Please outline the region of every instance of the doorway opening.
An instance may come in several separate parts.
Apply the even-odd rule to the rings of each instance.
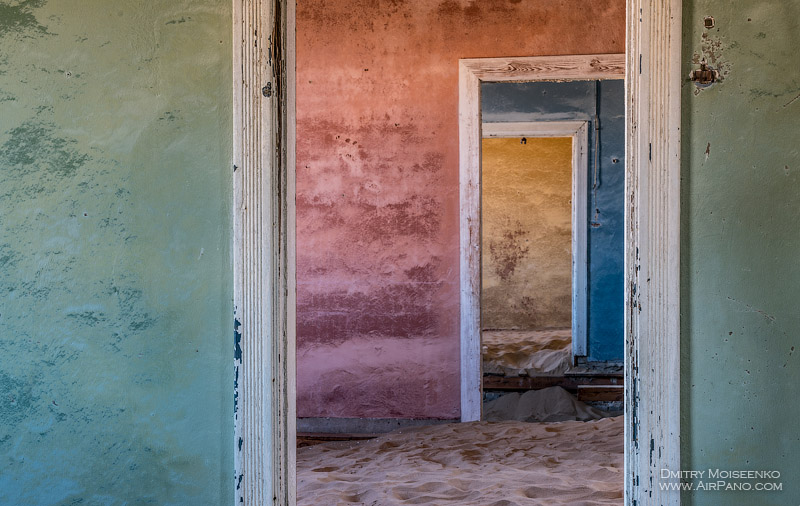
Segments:
[[[484,420],[553,421],[594,419],[623,413],[624,286],[623,268],[624,158],[624,87],[621,79],[552,82],[486,83],[481,84],[482,141],[481,166],[481,323]]]
[[[655,487],[659,469],[680,469],[679,420],[679,240],[681,5],[679,0],[657,3],[627,0],[626,56],[502,58],[461,62],[461,89],[470,95],[460,103],[461,187],[461,202],[473,209],[478,183],[474,169],[479,166],[479,129],[464,128],[480,124],[478,83],[485,81],[559,80],[621,73],[626,60],[626,188],[625,277],[626,325],[625,368],[632,387],[625,392],[625,502],[679,504],[680,494]],[[294,430],[294,285],[294,174],[295,131],[294,64],[295,3],[255,1],[234,2],[234,223],[235,379],[235,503],[260,503],[271,497],[282,504],[295,505]],[[480,342],[462,335],[462,419],[468,420],[480,415]],[[469,268],[461,268],[461,323],[472,321],[479,306],[472,303],[478,280]],[[476,220],[461,220],[461,237],[472,237],[480,231]],[[461,257],[462,267],[479,258],[473,251]],[[271,95],[266,85],[280,82]],[[267,60],[265,48],[275,49]]]
[[[462,421],[480,420],[485,401],[494,413],[499,395],[511,392],[519,397],[528,392],[554,387],[567,388],[574,394],[589,389],[616,404],[607,407],[621,409],[623,390],[623,255],[624,163],[624,130],[623,55],[566,56],[559,66],[548,66],[533,58],[504,66],[495,59],[461,60],[460,100],[461,280]],[[531,169],[538,162],[517,160],[522,166],[511,169],[507,162],[516,156],[506,152],[503,167],[482,167],[486,155],[514,146],[516,154],[531,152],[548,139],[554,150],[561,138],[561,165]],[[602,309],[605,299],[617,301],[605,310],[613,314],[613,330],[604,329],[601,318],[590,333],[590,294]],[[612,209],[605,205],[606,195],[598,191],[601,183],[601,167],[613,165],[615,174],[608,188],[615,201]],[[601,117],[611,113],[609,127],[615,146],[601,157]],[[613,270],[613,288],[600,277],[589,281],[589,250],[596,252],[593,262],[601,266],[596,272]],[[599,379],[592,362],[614,363]],[[604,251],[613,242],[614,258],[609,262]],[[498,171],[518,172],[505,181]],[[549,172],[548,178],[561,174],[546,185],[542,175]],[[590,235],[599,239],[593,247],[589,245]],[[544,158],[559,158],[553,151]],[[610,237],[601,238],[610,229]]]
[[[482,124],[482,238],[481,318],[484,356],[487,348],[496,349],[511,341],[519,343],[522,348],[509,350],[520,361],[507,363],[497,362],[497,366],[553,373],[564,372],[577,358],[586,356],[586,279],[587,251],[586,237],[588,121],[559,121],[555,122],[487,123]],[[548,356],[532,357],[531,352],[553,350]]]
[[[529,133],[522,137],[510,136],[487,137],[485,124],[482,143],[482,246],[481,331],[484,374],[493,373],[503,375],[518,372],[557,374],[565,372],[571,365],[571,344],[574,337],[571,311],[573,251],[571,245],[572,229],[570,203],[574,202],[571,189],[572,161],[572,139],[568,137],[536,138]]]

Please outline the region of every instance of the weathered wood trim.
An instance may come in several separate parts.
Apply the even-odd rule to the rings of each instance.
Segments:
[[[480,182],[481,134],[480,81],[475,71],[461,59],[459,69],[459,174],[460,208],[460,341],[461,371],[461,422],[481,420],[482,404],[482,366],[480,344],[480,289],[481,285],[480,234]]]
[[[626,98],[627,102],[626,135],[626,255],[625,260],[626,332],[625,357],[626,379],[625,404],[625,505],[680,505],[680,492],[660,490],[660,469],[680,470],[680,319],[680,261],[680,114],[681,0],[654,2],[643,0],[627,0],[627,47]]]
[[[460,291],[461,312],[460,323],[461,361],[461,421],[479,420],[481,416],[482,370],[480,352],[480,186],[481,137],[480,82],[486,82],[618,79],[624,75],[625,55],[610,54],[606,55],[581,55],[505,58],[459,59],[459,177],[460,199]]]
[[[573,360],[587,355],[588,324],[588,218],[588,173],[589,163],[588,122],[583,122],[573,136],[572,175],[572,324],[572,346]]]
[[[482,138],[499,137],[570,137],[572,141],[571,235],[572,265],[572,357],[582,357],[587,355],[588,273],[588,169],[588,154],[589,146],[587,121],[543,121],[533,122],[482,123]]]
[[[567,120],[563,121],[542,121],[520,122],[490,122],[482,123],[482,138],[503,137],[518,137],[522,136],[531,137],[573,137],[579,129],[588,122],[581,120]]]
[[[625,54],[600,54],[598,55],[575,55],[502,58],[460,59],[462,67],[482,81],[503,82],[544,81],[551,80],[561,81],[576,80],[590,80],[614,78],[619,78],[624,75],[625,63]]]
[[[233,5],[233,172],[234,210],[233,264],[234,269],[235,401],[235,505],[291,504],[294,499],[294,465],[290,466],[294,455],[293,366],[289,349],[292,328],[288,316],[293,312],[289,272],[293,272],[293,247],[289,248],[289,227],[293,225],[293,201],[287,198],[293,179],[293,168],[288,166],[287,67],[287,3],[283,0],[234,0]]]

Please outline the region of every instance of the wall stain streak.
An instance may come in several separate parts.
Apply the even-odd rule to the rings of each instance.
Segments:
[[[499,240],[490,240],[488,245],[495,273],[503,280],[508,280],[514,272],[517,266],[526,256],[530,249],[529,245],[525,245],[520,241],[529,233],[522,226],[521,222],[517,221],[506,228]]]
[[[45,26],[39,23],[35,14],[35,9],[40,8],[46,4],[46,0],[22,0],[13,4],[5,3],[0,3],[0,37],[10,36],[17,37],[31,37],[46,35],[52,35]]]

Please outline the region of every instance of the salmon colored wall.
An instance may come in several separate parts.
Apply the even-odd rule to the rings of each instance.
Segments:
[[[487,138],[482,140],[481,208],[482,212],[481,324],[483,329],[531,329],[571,328],[572,292],[571,202],[572,194],[572,138],[561,138],[527,138],[523,145],[521,138]]]
[[[299,0],[297,8],[298,413],[299,417],[459,418],[458,58],[624,52],[625,0],[554,0],[546,2],[503,1]]]

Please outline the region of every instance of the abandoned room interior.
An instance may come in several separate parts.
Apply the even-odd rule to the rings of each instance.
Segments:
[[[87,0],[0,0],[0,504],[327,505],[440,504],[514,506],[534,504],[783,505],[800,503],[798,366],[800,218],[800,3],[780,0],[488,0],[178,0],[170,2]]]

